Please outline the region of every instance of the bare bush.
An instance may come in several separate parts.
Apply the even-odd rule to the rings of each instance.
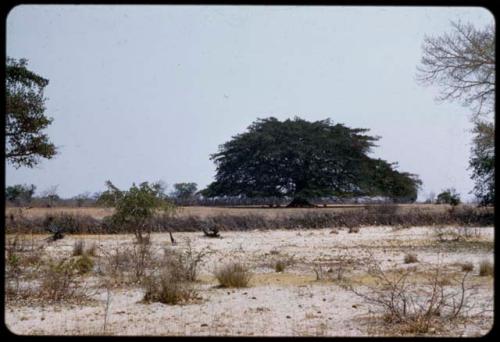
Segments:
[[[174,305],[180,303],[189,301],[196,298],[197,294],[196,292],[190,284],[177,278],[177,276],[172,274],[168,268],[163,270],[158,274],[154,274],[147,276],[144,280],[143,284],[145,292],[144,301],[149,302],[160,302],[166,304]]]
[[[248,268],[243,265],[239,263],[235,262],[235,263],[226,264],[215,271],[214,274],[218,281],[222,287],[247,287],[249,282],[251,278]]]
[[[84,289],[81,285],[81,281],[78,280],[78,267],[75,259],[64,259],[58,262],[50,260],[48,264],[43,270],[41,277],[41,282],[39,295],[48,300],[56,302],[74,299],[81,299],[87,297]]]
[[[372,261],[368,269],[368,274],[374,278],[376,285],[367,287],[367,291],[361,291],[351,285],[349,289],[354,293],[365,300],[365,302],[378,309],[385,323],[390,324],[392,328],[397,327],[404,334],[416,334],[427,333],[436,328],[442,327],[446,323],[453,321],[463,314],[465,310],[471,309],[469,291],[473,288],[467,285],[468,271],[459,276],[446,274],[441,264],[438,265],[426,274],[426,281],[419,283],[415,280],[410,280],[415,273],[416,269],[401,270],[393,274],[382,270],[378,262]]]
[[[207,255],[212,252],[206,248],[200,251],[196,251],[193,247],[190,239],[186,239],[186,249],[183,251],[179,251],[169,248],[164,248],[164,263],[170,266],[171,272],[178,274],[177,278],[189,281],[195,281],[197,277],[198,266]]]

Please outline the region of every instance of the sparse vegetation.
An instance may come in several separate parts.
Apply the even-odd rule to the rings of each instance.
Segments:
[[[42,269],[40,291],[39,295],[50,301],[56,302],[75,299],[81,299],[86,297],[86,293],[77,278],[81,265],[74,259],[63,259],[59,261],[53,260],[49,260],[46,266]]]
[[[189,283],[178,278],[177,273],[172,273],[169,268],[162,269],[159,274],[153,274],[145,278],[143,284],[145,290],[144,301],[149,302],[160,302],[166,304],[173,305],[189,301],[196,298],[196,292]]]
[[[215,271],[214,274],[219,283],[223,287],[247,287],[250,280],[251,276],[247,267],[240,263],[235,262],[235,263],[226,264]]]
[[[489,261],[485,260],[479,264],[479,275],[482,276],[493,276],[494,272],[493,264]]]
[[[75,242],[73,246],[73,250],[72,255],[75,256],[80,256],[84,254],[85,243],[83,240],[79,240]]]
[[[405,335],[425,334],[440,328],[459,318],[469,306],[470,288],[467,284],[469,272],[465,272],[459,276],[446,273],[441,265],[437,265],[425,275],[427,280],[423,283],[418,283],[412,278],[417,270],[409,269],[391,274],[387,271],[382,270],[379,263],[371,261],[367,273],[375,279],[375,285],[369,287],[363,293],[351,285],[349,289],[368,303],[378,308],[381,319],[393,331],[397,328],[399,332]]]
[[[473,263],[470,262],[466,262],[461,264],[461,270],[464,272],[472,272],[474,268],[474,267]]]
[[[416,254],[412,253],[409,253],[404,256],[404,263],[407,264],[414,263],[418,262],[418,258]]]
[[[275,264],[274,268],[276,272],[282,272],[284,271],[286,267],[286,263],[283,260],[279,260],[275,262]]]
[[[83,254],[78,257],[75,260],[74,269],[80,274],[84,274],[88,273],[92,270],[94,265],[94,261],[88,255],[84,254]]]

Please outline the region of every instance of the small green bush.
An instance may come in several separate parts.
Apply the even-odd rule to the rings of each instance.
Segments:
[[[232,263],[224,266],[216,270],[214,274],[218,281],[222,287],[244,287],[248,286],[251,276],[247,268],[239,263]]]

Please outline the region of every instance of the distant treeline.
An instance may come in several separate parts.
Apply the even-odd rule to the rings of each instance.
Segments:
[[[242,213],[238,215],[221,214],[205,217],[194,215],[155,216],[149,223],[152,232],[159,232],[200,231],[204,228],[216,226],[220,231],[260,229],[300,229],[372,226],[440,226],[447,225],[470,226],[494,226],[494,208],[488,207],[460,206],[442,210],[435,210],[415,207],[408,210],[402,210],[396,205],[385,204],[373,206],[361,206],[357,209],[333,211],[324,211],[320,210],[302,211],[280,215],[268,215],[257,211],[253,213]],[[51,224],[67,233],[103,234],[124,233],[131,233],[126,226],[113,224],[109,217],[98,219],[89,215],[65,213],[48,213],[44,216],[32,217],[24,215],[24,209],[7,214],[5,220],[6,232],[10,233],[21,232],[44,233]]]
[[[197,197],[184,199],[168,197],[166,199],[179,206],[241,206],[286,207],[292,200],[292,198],[268,197],[257,197],[249,198],[229,197],[209,198]],[[98,197],[79,197],[66,199],[60,198],[34,197],[29,200],[6,200],[6,206],[11,207],[92,207],[98,206],[97,201]],[[382,197],[324,197],[320,198],[315,198],[311,199],[311,203],[319,206],[338,204],[372,204],[395,203],[413,203],[409,200],[404,198],[398,199],[394,199]]]

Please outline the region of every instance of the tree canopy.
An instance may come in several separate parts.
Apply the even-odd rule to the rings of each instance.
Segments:
[[[338,123],[334,124],[330,119],[310,122],[297,117],[283,121],[271,117],[264,119],[259,119],[250,125],[247,132],[236,135],[229,141],[219,147],[219,152],[211,155],[216,165],[216,180],[203,190],[202,194],[207,197],[224,196],[265,197],[293,197],[296,204],[305,204],[308,199],[324,196],[337,196],[380,195],[414,201],[421,181],[414,175],[396,171],[392,165],[380,159],[371,159],[368,154],[379,137],[367,136],[368,129],[350,128]]]
[[[171,195],[175,198],[177,199],[186,200],[194,197],[196,192],[197,192],[197,184],[193,182],[184,182],[182,183],[178,183],[174,184],[174,190]]]
[[[452,31],[435,37],[426,37],[423,46],[423,56],[418,71],[418,79],[424,84],[435,84],[440,87],[441,93],[437,100],[447,100],[458,101],[472,110],[473,138],[469,164],[475,184],[473,192],[483,205],[490,205],[495,203],[495,185],[494,118],[490,115],[494,113],[496,60],[495,55],[495,26],[493,22],[481,28],[474,27],[471,23],[451,22]]]
[[[6,70],[6,160],[18,168],[22,166],[32,167],[39,163],[41,158],[51,159],[56,153],[56,147],[49,140],[47,135],[43,131],[51,124],[52,119],[45,116],[45,99],[43,93],[44,88],[48,85],[48,80],[27,69],[27,62],[24,58],[18,61],[7,57]]]

